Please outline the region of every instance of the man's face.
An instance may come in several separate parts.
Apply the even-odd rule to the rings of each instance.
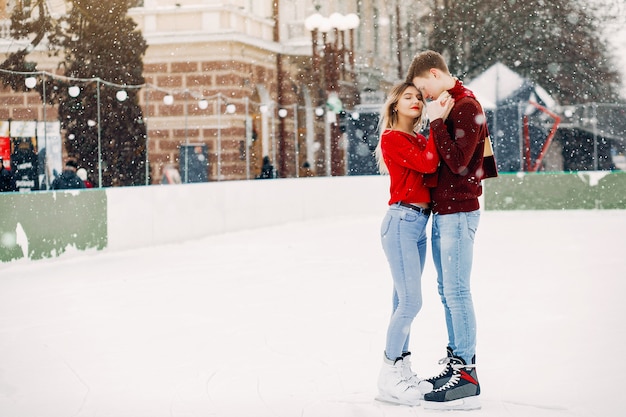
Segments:
[[[423,76],[414,77],[412,81],[416,88],[421,92],[424,99],[428,101],[437,99],[444,90],[440,81],[433,73],[429,72]]]

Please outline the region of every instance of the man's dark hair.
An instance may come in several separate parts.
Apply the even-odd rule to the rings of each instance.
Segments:
[[[442,55],[435,51],[427,50],[418,54],[414,57],[407,73],[406,82],[412,83],[414,78],[424,76],[430,69],[435,68],[447,73],[450,73],[448,67]]]

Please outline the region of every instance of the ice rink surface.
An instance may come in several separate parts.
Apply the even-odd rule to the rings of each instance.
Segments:
[[[378,236],[381,216],[317,220],[209,237],[200,240],[123,252],[94,252],[41,261],[0,264],[0,417],[177,417],[198,416],[251,417],[320,417],[421,416],[442,414],[417,407],[391,406],[373,401],[391,305],[391,278]],[[626,304],[626,211],[484,211],[476,239],[473,291],[478,323],[477,369],[482,391],[482,410],[469,412],[446,412],[445,416],[622,417]],[[415,371],[425,378],[441,371],[436,361],[445,355],[446,333],[430,252],[423,278],[424,306],[413,325],[411,346]]]

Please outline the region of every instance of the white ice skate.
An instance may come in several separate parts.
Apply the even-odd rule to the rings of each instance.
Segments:
[[[412,406],[416,406],[420,404],[420,400],[423,396],[418,387],[409,382],[403,375],[403,358],[399,358],[394,361],[390,360],[385,357],[379,374],[378,385],[379,394],[375,400],[396,404]]]
[[[420,378],[411,368],[411,352],[403,353],[402,362],[402,374],[405,379],[412,385],[416,386],[422,395],[422,399],[424,394],[431,392],[433,389],[433,384],[430,382]]]

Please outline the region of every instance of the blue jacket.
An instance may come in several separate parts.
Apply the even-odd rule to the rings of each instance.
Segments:
[[[54,180],[50,188],[54,190],[67,189],[77,189],[86,188],[84,182],[78,177],[74,171],[70,170],[66,170]]]

